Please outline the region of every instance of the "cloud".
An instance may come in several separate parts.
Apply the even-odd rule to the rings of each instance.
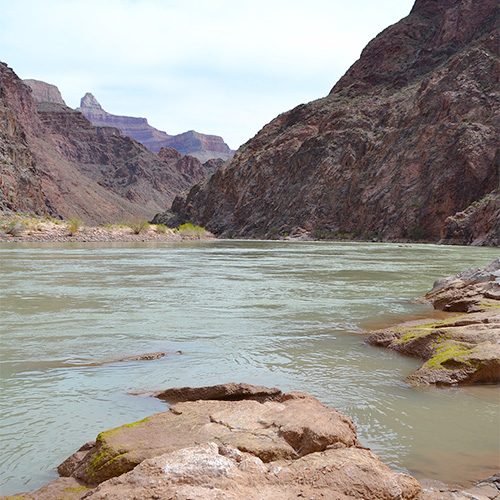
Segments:
[[[57,85],[69,106],[76,107],[85,92],[91,91],[109,112],[147,117],[152,124],[172,134],[191,129],[222,135],[233,148],[252,136],[268,121],[279,113],[301,103],[326,95],[336,81],[358,57],[365,44],[380,31],[409,13],[413,2],[409,0],[353,0],[349,2],[338,0],[103,0],[0,0],[0,43],[3,48],[1,57],[23,78],[36,78]]]

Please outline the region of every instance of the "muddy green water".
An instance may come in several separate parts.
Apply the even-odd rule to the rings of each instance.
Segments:
[[[85,442],[94,439],[99,432],[169,408],[146,392],[174,386],[196,386],[238,381],[309,392],[348,415],[356,422],[360,439],[394,469],[449,482],[465,484],[499,470],[499,387],[457,389],[413,388],[401,381],[420,363],[364,344],[367,329],[432,314],[430,307],[411,303],[412,298],[425,294],[436,277],[453,274],[467,267],[486,265],[498,256],[498,249],[414,245],[349,243],[216,241],[211,243],[1,244],[1,373],[2,447],[0,475],[1,494],[34,490],[56,477],[55,467]],[[159,360],[115,362],[123,357],[164,350],[173,353]]]

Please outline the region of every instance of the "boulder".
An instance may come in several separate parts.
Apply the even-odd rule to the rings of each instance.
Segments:
[[[206,400],[180,402],[170,407],[169,411],[153,415],[139,422],[125,425],[98,435],[95,447],[89,451],[71,474],[85,483],[94,485],[129,471],[147,459],[202,443],[213,442],[228,445],[252,454],[266,463],[282,459],[295,459],[317,451],[322,451],[330,447],[341,448],[359,445],[354,424],[350,419],[334,409],[324,406],[314,397],[303,393],[292,392],[283,395],[280,400],[260,402],[253,400],[228,401]]]
[[[171,498],[182,500],[207,500],[211,499],[226,500],[258,500],[267,499],[280,500],[300,498],[317,498],[341,500],[354,499],[416,499],[421,489],[416,480],[407,475],[394,473],[371,452],[367,450],[352,448],[314,453],[297,460],[267,464],[258,458],[231,446],[218,446],[214,441],[170,453],[143,462],[131,472],[105,482],[85,497],[90,500],[141,500]]]

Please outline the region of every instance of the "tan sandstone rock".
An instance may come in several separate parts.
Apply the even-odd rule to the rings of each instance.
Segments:
[[[469,269],[454,276],[437,280],[433,288],[425,297],[437,309],[453,312],[461,311],[468,313],[438,321],[425,321],[409,322],[395,327],[373,332],[367,340],[369,344],[385,347],[400,353],[425,360],[424,365],[406,379],[413,384],[437,384],[441,385],[487,383],[500,383],[500,259],[497,259],[484,269]]]

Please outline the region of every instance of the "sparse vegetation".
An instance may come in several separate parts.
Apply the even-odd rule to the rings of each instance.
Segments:
[[[149,222],[145,221],[132,221],[127,225],[133,230],[131,231],[135,234],[140,234],[149,230],[150,226]]]
[[[15,236],[16,236],[23,232],[26,228],[26,223],[18,219],[14,219],[16,220],[11,220],[7,225],[5,229],[5,232],[10,235]]]
[[[167,229],[166,225],[164,224],[157,224],[156,227],[156,232],[162,234],[166,233]]]
[[[192,223],[187,223],[179,226],[175,229],[175,233],[181,236],[185,237],[189,237],[198,238],[205,237],[210,235],[210,233],[200,226],[191,224]]]
[[[77,216],[79,217],[71,217],[68,219],[67,226],[68,231],[70,235],[73,235],[77,233],[83,224],[81,217]]]

